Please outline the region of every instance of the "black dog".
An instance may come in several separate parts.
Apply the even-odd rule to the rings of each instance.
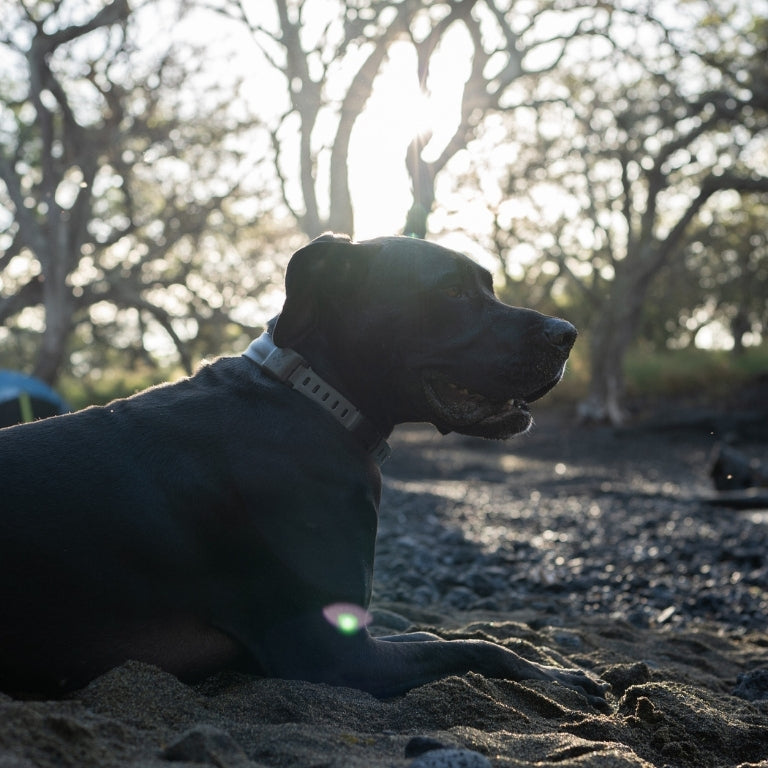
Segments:
[[[266,675],[355,686],[385,697],[445,675],[474,671],[497,678],[557,680],[601,704],[605,686],[582,671],[539,666],[495,644],[481,641],[444,641],[426,633],[373,639],[364,625],[370,595],[380,486],[379,462],[387,455],[386,437],[400,421],[430,421],[441,430],[502,439],[527,429],[531,421],[527,403],[542,396],[558,382],[577,332],[568,322],[502,304],[493,294],[490,275],[465,256],[423,241],[393,237],[358,243],[326,234],[293,255],[286,277],[287,296],[282,312],[244,356],[219,359],[180,383],[161,386],[109,405],[0,431],[0,688],[31,693],[74,688],[129,657],[150,662],[188,679],[242,663]]]

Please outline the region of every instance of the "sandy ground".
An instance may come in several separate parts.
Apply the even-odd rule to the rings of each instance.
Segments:
[[[0,694],[0,767],[216,765],[221,766],[411,766],[421,737],[481,754],[494,766],[670,766],[685,767],[768,765],[768,577],[765,554],[768,543],[768,510],[737,511],[704,503],[711,493],[706,471],[713,447],[730,425],[696,418],[676,426],[665,420],[619,433],[606,429],[578,429],[549,412],[531,435],[501,445],[453,436],[441,439],[431,428],[403,428],[394,438],[395,455],[387,467],[375,590],[374,632],[402,631],[406,627],[430,628],[448,637],[489,637],[532,659],[589,669],[613,684],[609,714],[596,711],[580,696],[555,684],[502,682],[474,675],[446,678],[385,702],[353,690],[225,673],[192,687],[153,667],[130,661],[63,701],[18,701]],[[768,459],[768,443],[760,436],[734,430],[736,446],[759,458]],[[477,765],[457,759],[442,765]]]

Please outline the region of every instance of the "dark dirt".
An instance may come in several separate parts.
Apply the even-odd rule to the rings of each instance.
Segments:
[[[555,622],[585,615],[616,616],[640,627],[689,625],[691,621],[720,621],[735,627],[760,629],[768,626],[768,564],[766,557],[768,514],[765,509],[738,511],[708,503],[716,499],[709,473],[715,449],[726,436],[741,452],[768,465],[768,423],[765,441],[754,438],[757,426],[749,424],[749,439],[742,438],[738,418],[726,423],[720,415],[690,411],[679,415],[677,425],[669,421],[619,430],[605,427],[575,428],[563,414],[545,412],[531,433],[502,444],[457,436],[437,437],[429,427],[406,427],[397,436],[382,508],[377,596],[426,604],[442,603],[454,608],[512,611],[533,607],[539,620]]]
[[[438,434],[429,427],[406,427],[393,437],[394,455],[387,467],[375,583],[374,633],[426,627],[448,637],[490,637],[531,659],[589,669],[612,683],[611,714],[597,712],[579,695],[556,684],[492,681],[473,674],[443,679],[386,702],[349,689],[225,674],[191,687],[154,668],[133,661],[101,677],[67,701],[21,702],[0,695],[0,767],[213,765],[222,766],[407,766],[406,747],[416,736],[484,754],[493,766],[631,767],[768,766],[768,509],[736,510],[713,504],[708,469],[715,444],[729,433],[735,448],[768,463],[767,418],[706,411],[670,412],[623,431],[576,428],[561,413],[543,411],[532,434],[501,444]]]

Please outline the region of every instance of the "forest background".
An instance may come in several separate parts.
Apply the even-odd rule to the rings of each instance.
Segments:
[[[362,238],[396,233],[429,238],[466,252],[493,270],[503,300],[569,318],[582,332],[563,394],[578,400],[582,418],[624,421],[630,397],[645,392],[705,392],[712,396],[768,371],[768,6],[767,0],[454,0],[450,2],[297,0],[1,0],[0,5],[0,367],[24,370],[60,387],[79,406],[192,370],[203,357],[240,352],[281,304],[283,271],[291,251],[328,229]]]

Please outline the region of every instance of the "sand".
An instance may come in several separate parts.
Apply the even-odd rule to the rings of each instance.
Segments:
[[[490,638],[533,660],[587,668],[613,684],[609,713],[597,712],[578,694],[553,683],[494,681],[475,674],[446,678],[384,702],[356,690],[225,673],[189,686],[157,668],[129,660],[63,701],[19,701],[0,694],[0,768],[201,765],[243,768],[247,766],[408,766],[426,742],[484,755],[492,766],[631,767],[768,766],[768,636],[764,623],[768,590],[765,563],[768,517],[760,511],[738,513],[698,501],[709,493],[705,464],[714,440],[702,425],[681,430],[583,431],[552,416],[531,437],[511,444],[488,444],[451,436],[442,440],[430,430],[409,427],[395,438],[396,455],[388,469],[372,631],[385,632],[428,628],[447,637]],[[402,553],[423,550],[428,539],[441,555],[404,575]],[[765,456],[765,442],[742,440],[738,447]],[[448,752],[444,765],[482,765]],[[662,526],[676,514],[691,525]],[[652,553],[669,544],[673,553],[665,558]],[[449,582],[448,569],[465,574]],[[636,573],[659,574],[637,581]],[[633,561],[640,549],[648,557]]]

